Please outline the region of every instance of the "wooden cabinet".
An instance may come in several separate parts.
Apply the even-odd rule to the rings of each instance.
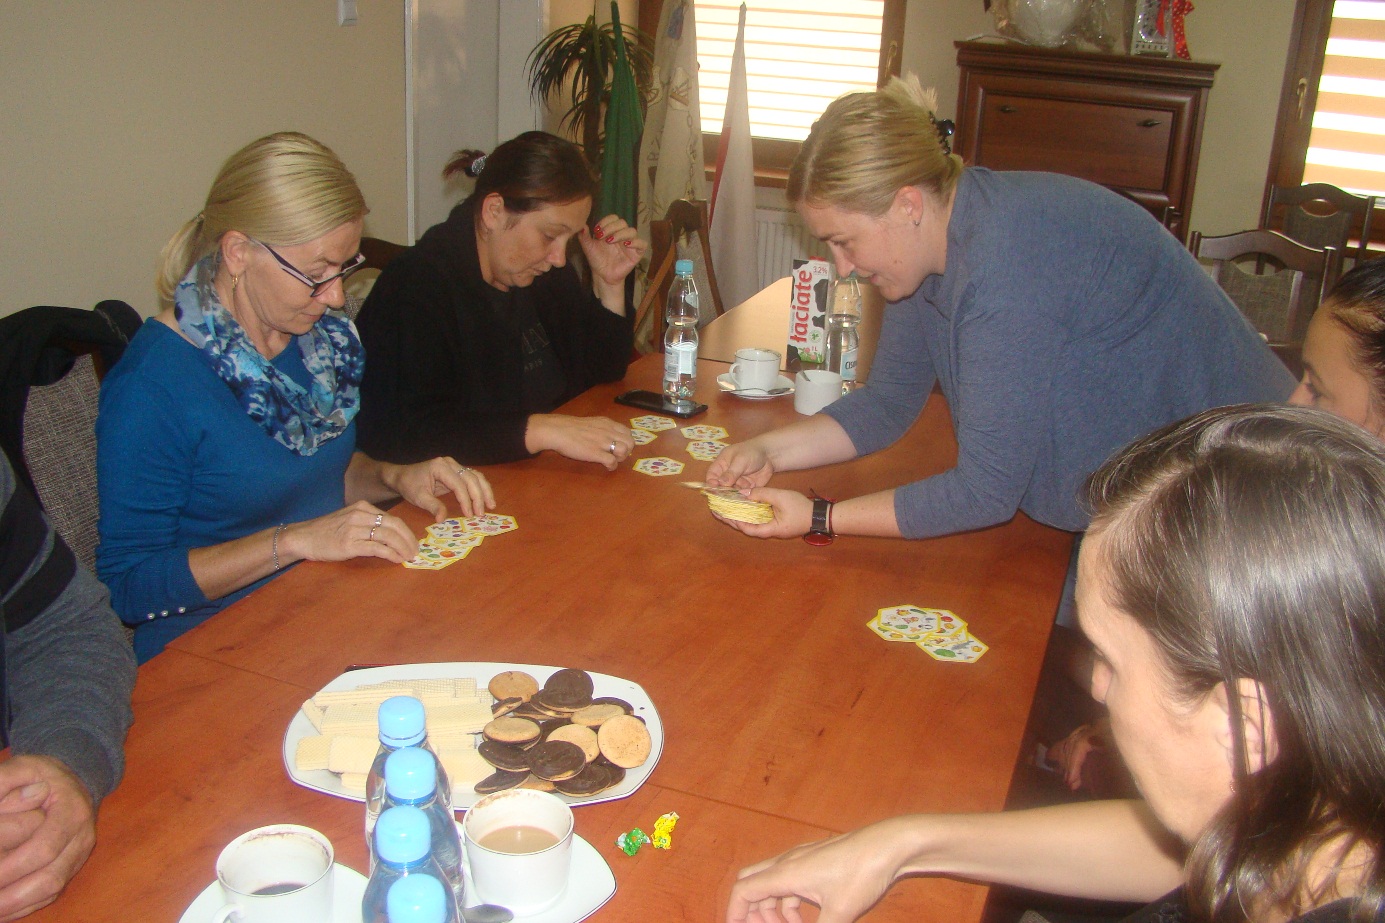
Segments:
[[[1164,221],[1181,240],[1186,238],[1208,97],[1218,65],[1173,59],[1068,52],[989,42],[956,42],[960,74],[955,151],[969,164],[1001,170],[1037,170],[1063,173],[1091,180],[1127,194]]]

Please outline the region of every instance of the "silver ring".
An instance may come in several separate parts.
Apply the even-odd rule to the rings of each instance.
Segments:
[[[617,444],[615,440],[612,440],[608,451],[614,456]]]
[[[457,469],[457,475],[460,476],[464,475],[468,471],[472,469],[464,466]]]
[[[383,518],[383,513],[376,515],[374,522],[368,534],[368,541],[374,541],[374,535],[379,526],[382,524]]]

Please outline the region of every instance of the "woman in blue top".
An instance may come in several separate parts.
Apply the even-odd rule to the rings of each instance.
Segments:
[[[445,457],[407,466],[380,463],[353,449],[364,354],[352,322],[338,311],[345,299],[341,280],[360,264],[359,246],[366,206],[354,178],[332,151],[301,133],[280,133],[257,140],[226,160],[201,211],[165,247],[158,289],[171,306],[145,324],[103,384],[97,428],[100,498],[98,569],[123,620],[136,626],[135,648],[142,663],[178,636],[295,562],[373,556],[398,563],[414,557],[418,544],[407,525],[373,505],[400,496],[442,519],[447,511],[439,496],[454,493],[465,516],[495,505],[485,477]]]
[[[774,521],[760,525],[731,524],[750,535],[788,537],[808,532],[814,515],[836,532],[923,538],[1007,522],[1017,510],[1058,529],[1081,531],[1088,520],[1076,501],[1082,480],[1121,445],[1159,426],[1210,407],[1249,401],[1281,401],[1293,390],[1292,377],[1187,251],[1140,207],[1102,188],[1072,177],[966,168],[947,146],[924,93],[911,77],[875,92],[849,94],[833,102],[816,122],[790,172],[787,194],[814,235],[827,242],[841,275],[853,270],[876,285],[888,303],[869,383],[811,418],[728,448],[708,470],[708,483],[762,489],[750,495],[774,505]],[[763,489],[774,473],[840,462],[890,445],[912,425],[936,381],[948,403],[960,451],[953,469],[886,491],[828,505],[786,490]]]

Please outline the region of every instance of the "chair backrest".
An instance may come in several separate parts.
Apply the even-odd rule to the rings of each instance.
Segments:
[[[1188,247],[1197,259],[1211,261],[1211,275],[1279,355],[1296,372],[1293,362],[1299,353],[1308,323],[1339,271],[1340,252],[1334,247],[1315,248],[1302,245],[1275,231],[1259,229],[1228,235],[1207,238],[1195,231]]]
[[[85,567],[94,573],[98,508],[95,425],[100,384],[93,353],[80,354],[66,375],[53,384],[30,386],[22,422],[23,452],[41,504],[56,530]]]
[[[1357,261],[1367,259],[1373,214],[1376,203],[1375,196],[1358,196],[1327,183],[1315,183],[1294,187],[1272,187],[1262,214],[1261,227],[1265,229],[1280,227],[1285,235],[1300,243],[1317,248],[1335,247],[1343,257],[1350,256]],[[1353,236],[1359,237],[1358,243],[1353,247],[1350,242]],[[1329,289],[1335,282],[1334,278],[1327,281]]]
[[[650,260],[644,295],[636,311],[635,325],[637,345],[645,352],[661,351],[665,324],[663,309],[673,277],[674,262],[681,257],[691,259],[694,264],[694,277],[700,296],[704,323],[724,313],[724,308],[716,281],[708,239],[709,224],[707,203],[703,200],[683,200],[671,203],[665,218],[652,221],[650,228]]]
[[[365,258],[360,270],[351,276],[346,287],[346,299],[342,309],[354,322],[377,276],[394,258],[408,248],[404,245],[373,237],[362,237],[359,248],[361,253]]]

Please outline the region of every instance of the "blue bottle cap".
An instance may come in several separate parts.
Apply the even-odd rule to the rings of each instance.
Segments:
[[[691,275],[693,271],[693,261],[689,259],[677,259],[675,265],[675,274]]]
[[[411,746],[421,743],[425,735],[425,715],[423,705],[418,699],[408,696],[396,696],[386,700],[380,705],[378,713],[379,737],[382,744],[392,748]]]
[[[413,746],[397,749],[386,758],[384,769],[386,792],[395,802],[402,804],[420,802],[432,796],[436,788],[437,769],[435,757],[430,752]]]
[[[445,904],[446,894],[442,885],[436,878],[426,873],[415,873],[398,880],[389,887],[386,899],[386,912],[389,923],[444,923],[446,916]]]
[[[427,856],[431,847],[431,829],[427,816],[419,808],[411,806],[397,806],[388,809],[381,814],[374,830],[375,850],[381,861],[399,865],[417,862]]]

